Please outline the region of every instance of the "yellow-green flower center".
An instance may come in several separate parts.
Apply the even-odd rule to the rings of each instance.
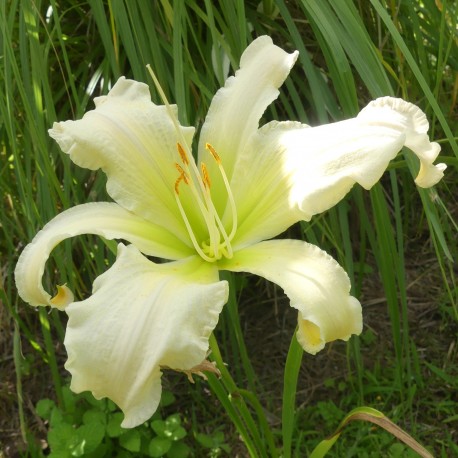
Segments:
[[[232,213],[232,231],[228,234],[214,205],[211,196],[211,180],[205,163],[201,162],[201,171],[199,172],[194,160],[181,144],[177,142],[177,148],[182,164],[174,163],[179,174],[174,187],[177,204],[193,245],[199,255],[208,262],[215,262],[223,257],[232,258],[233,254],[231,243],[237,229],[237,215],[235,203],[229,183],[220,158],[213,147],[207,142],[206,147],[217,164],[226,189],[228,200]],[[203,218],[207,229],[208,239],[199,242],[180,199],[180,187],[181,183],[188,186]]]
[[[235,235],[237,228],[237,213],[234,198],[220,158],[212,145],[206,142],[206,147],[218,166],[226,191],[232,215],[232,227],[230,233],[228,234],[214,205],[211,196],[211,180],[205,163],[201,163],[201,171],[199,171],[174,113],[156,76],[148,64],[147,68],[162,99],[175,128],[177,134],[181,141],[176,144],[181,164],[176,161],[175,166],[179,174],[174,186],[175,196],[178,207],[195,250],[205,261],[215,262],[224,257],[231,259],[233,255],[231,242]],[[180,186],[183,183],[188,186],[193,196],[193,203],[197,204],[206,226],[207,237],[199,241],[184,207],[180,199]],[[191,211],[195,211],[192,207]]]

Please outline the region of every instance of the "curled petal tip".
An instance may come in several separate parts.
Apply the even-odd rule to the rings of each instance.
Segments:
[[[425,114],[420,108],[413,104],[397,98],[387,97],[382,97],[372,102],[359,113],[358,118],[370,120],[374,122],[379,118],[379,122],[390,123],[405,134],[405,139],[404,144],[416,154],[420,161],[420,170],[415,180],[416,185],[425,188],[430,187],[438,183],[441,179],[446,166],[443,164],[432,165],[439,154],[441,149],[439,144],[431,141],[427,133],[429,129],[429,124]]]
[[[250,272],[274,282],[282,288],[291,301],[291,305],[298,310],[298,324],[297,339],[306,352],[314,354],[323,349],[326,343],[336,340],[348,340],[352,335],[362,333],[362,309],[358,300],[350,295],[350,279],[341,266],[330,255],[315,246],[298,240],[271,240],[258,243],[236,252],[233,258],[224,263],[225,270]]]
[[[325,341],[322,339],[320,329],[317,325],[310,321],[305,319],[301,319],[301,315],[299,312],[298,321],[298,330],[296,334],[297,339],[299,343],[307,353],[314,355],[325,347]]]
[[[446,164],[440,163],[435,165],[429,164],[421,164],[419,173],[415,179],[416,185],[423,188],[427,188],[431,187],[435,185],[443,178],[445,169],[447,168]]]
[[[57,293],[54,297],[49,300],[49,304],[53,307],[57,308],[60,310],[64,310],[66,306],[74,301],[74,295],[72,291],[65,285],[57,285]]]
[[[355,298],[350,295],[344,306],[339,311],[339,319],[337,320],[326,314],[322,316],[317,315],[310,319],[306,319],[300,311],[298,315],[298,328],[296,336],[299,343],[307,353],[314,355],[323,349],[327,343],[337,340],[348,341],[352,335],[359,335],[362,331],[362,314],[360,302]]]

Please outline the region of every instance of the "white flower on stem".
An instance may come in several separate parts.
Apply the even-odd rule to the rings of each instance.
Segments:
[[[299,240],[270,240],[298,221],[306,220],[338,203],[356,182],[368,190],[378,181],[392,158],[406,145],[421,161],[416,183],[425,188],[440,181],[445,165],[433,165],[441,147],[429,141],[427,119],[419,108],[402,100],[387,97],[371,102],[356,118],[314,128],[295,122],[270,122],[259,129],[259,121],[267,106],[277,98],[280,87],[297,58],[297,51],[289,55],[265,36],[255,40],[243,53],[239,70],[214,97],[200,135],[196,162],[190,151],[195,128],[179,126],[175,106],[152,104],[147,84],[120,78],[108,95],[95,99],[96,108],[80,120],[56,123],[49,132],[75,164],[92,170],[101,169],[107,174],[107,190],[114,202],[83,204],[64,211],[45,226],[22,252],[15,271],[18,294],[31,305],[49,305],[66,311],[69,318],[64,342],[68,353],[66,367],[72,375],[71,388],[76,392],[90,390],[96,398],[109,397],[125,411],[124,427],[133,427],[148,419],[156,410],[161,396],[161,367],[189,372],[206,358],[209,337],[228,298],[228,282],[219,280],[219,270],[252,272],[280,285],[298,312],[298,339],[305,351],[314,354],[335,338],[346,340],[362,331],[361,305],[351,294],[349,277],[336,261],[318,247]],[[116,262],[94,281],[92,296],[76,302],[68,287],[63,285],[53,299],[41,285],[46,261],[54,247],[64,239],[88,233],[126,241],[130,245],[119,244]],[[161,257],[170,262],[154,263],[145,256]]]

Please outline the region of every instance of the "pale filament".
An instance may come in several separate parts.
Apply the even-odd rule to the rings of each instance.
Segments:
[[[174,163],[180,175],[174,183],[175,196],[179,210],[187,229],[192,242],[199,255],[208,262],[214,262],[224,256],[230,258],[234,255],[230,243],[236,232],[237,226],[237,216],[234,198],[219,157],[213,147],[207,143],[206,147],[211,153],[217,163],[225,185],[232,212],[232,229],[229,237],[226,231],[212,201],[210,191],[211,181],[205,164],[201,165],[203,173],[200,173],[192,156],[191,151],[175,114],[171,107],[159,82],[151,67],[147,65],[148,70],[171,119],[179,139],[177,148],[183,167],[176,163]],[[201,249],[180,199],[179,194],[179,187],[182,181],[189,187],[196,200],[207,227],[209,238],[209,244],[203,241]],[[196,180],[201,193],[196,188]],[[213,257],[207,255],[204,250],[210,253]],[[224,241],[220,244],[221,236]]]
[[[232,248],[230,242],[235,234],[237,226],[237,216],[235,202],[225,173],[221,163],[221,160],[213,147],[208,143],[206,143],[206,149],[210,151],[214,159],[218,165],[219,169],[224,181],[232,210],[233,224],[231,236],[228,236],[211,198],[210,188],[211,184],[209,175],[205,163],[201,163],[202,174],[199,176],[197,166],[194,161],[191,161],[191,165],[194,171],[198,181],[201,185],[208,211],[214,219],[219,230],[217,244],[218,245],[213,247],[213,251],[215,254],[225,247],[228,249],[223,251],[226,257],[231,258],[233,254]],[[189,162],[185,151],[181,145],[177,143],[177,148],[184,164],[187,165]],[[223,236],[224,243],[219,245],[220,238],[219,235]],[[214,227],[214,224],[208,225],[209,231],[211,226]]]
[[[175,165],[180,172],[182,171],[186,176],[190,178],[186,184],[188,184],[198,204],[208,230],[210,243],[214,253],[217,253],[220,240],[220,234],[215,224],[213,212],[209,210],[209,203],[211,203],[211,198],[201,176],[193,159],[190,161],[185,150],[181,144],[177,143],[177,149],[182,160],[184,169],[176,163]],[[191,164],[192,170],[200,186],[201,194],[199,194],[194,183],[194,180],[191,179],[191,170],[188,165]],[[190,238],[195,238],[194,233]],[[187,225],[188,231],[191,225]],[[201,195],[203,195],[203,201],[201,196]]]
[[[224,241],[221,245],[218,246],[218,253],[222,250],[224,255],[228,258],[232,258],[233,253],[229,238],[220,218],[218,214],[211,198],[210,181],[206,167],[204,163],[200,164],[202,165],[203,181],[208,180],[207,182],[208,186],[205,186],[206,192],[208,196],[209,209],[219,230],[219,234],[223,237]],[[223,248],[227,246],[227,250]]]
[[[220,246],[218,241],[218,247],[217,252],[224,250],[223,252],[227,258],[232,258],[233,254],[232,248],[228,236],[211,199],[210,188],[209,186],[206,190],[208,194],[209,198],[210,209],[215,222],[219,230],[219,234],[223,236],[224,242]],[[223,249],[227,246],[227,250]]]
[[[197,241],[194,233],[179,198],[179,193],[175,192],[176,201],[185,224],[194,247],[200,256],[205,260],[209,262],[213,262],[217,259],[210,257],[206,255],[199,245]],[[179,183],[177,181],[176,190]]]
[[[235,201],[230,186],[227,176],[222,165],[221,159],[211,144],[206,143],[205,148],[210,151],[216,162],[220,171],[222,177],[225,185],[229,203],[230,203],[232,215],[232,227],[231,232],[228,237],[229,241],[232,240],[236,232],[238,223],[237,216],[237,211]]]
[[[215,256],[214,260],[220,259],[223,256],[230,258],[233,256],[233,251],[230,243],[236,231],[237,223],[237,218],[235,208],[235,204],[231,190],[225,173],[218,155],[212,146],[208,144],[207,149],[211,148],[210,152],[218,165],[224,181],[233,213],[233,225],[231,235],[228,236],[211,198],[211,181],[205,163],[201,163],[201,175],[197,176],[204,189],[204,198],[208,214],[212,219],[211,223],[206,219],[209,235],[211,235],[210,230],[215,229],[218,233],[216,246],[210,236],[210,245],[204,242],[202,245],[204,251],[210,253]],[[185,168],[187,168],[187,162],[184,150],[181,145],[176,145]],[[176,166],[180,173],[185,173],[177,163]],[[196,191],[195,189],[196,198],[200,201]],[[224,242],[220,244],[221,235]],[[192,179],[190,183],[192,190]],[[194,167],[197,168],[194,162]]]

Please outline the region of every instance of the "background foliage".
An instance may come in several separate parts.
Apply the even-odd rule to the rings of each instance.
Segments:
[[[46,133],[54,121],[79,118],[91,107],[94,96],[105,94],[121,74],[150,84],[153,101],[161,102],[144,65],[152,65],[169,99],[178,104],[181,123],[200,127],[213,95],[238,65],[240,55],[252,38],[266,33],[288,52],[298,48],[300,56],[276,103],[265,113],[264,119],[293,119],[314,125],[353,116],[370,100],[382,95],[400,96],[419,105],[431,120],[431,135],[441,143],[447,168],[446,178],[434,189],[418,190],[411,179],[418,166],[408,152],[398,157],[380,184],[368,193],[356,187],[338,207],[290,230],[332,253],[350,274],[355,294],[363,303],[366,326],[362,336],[347,344],[333,344],[319,357],[304,357],[298,387],[295,423],[290,424],[296,456],[305,456],[321,438],[332,432],[347,412],[357,405],[370,405],[383,411],[441,457],[458,452],[457,273],[453,260],[457,253],[457,98],[458,90],[457,1],[447,0],[320,0],[206,1],[190,0],[7,0],[0,2],[0,223],[0,269],[2,282],[0,292],[0,452],[11,457],[17,449],[30,456],[40,456],[49,443],[54,456],[68,456],[55,441],[57,427],[73,436],[72,456],[85,456],[115,447],[120,456],[162,456],[215,456],[245,452],[224,410],[209,393],[206,381],[190,387],[182,378],[168,374],[165,381],[178,398],[164,404],[154,424],[141,426],[127,439],[117,432],[114,406],[97,403],[90,397],[76,398],[67,390],[68,376],[63,369],[65,350],[62,345],[65,323],[64,314],[29,308],[17,296],[12,275],[19,251],[45,223],[62,210],[81,202],[106,200],[103,175],[73,166]],[[229,279],[237,289],[218,326],[217,336],[225,361],[238,385],[258,394],[273,432],[281,430],[281,378],[295,322],[280,291],[260,280],[241,276]],[[70,283],[79,298],[89,295],[93,279],[114,259],[112,243],[83,236],[58,248],[49,264],[45,284]],[[363,424],[353,424],[339,441],[329,456],[414,456],[388,435]],[[167,431],[170,448],[157,451],[151,443]]]

